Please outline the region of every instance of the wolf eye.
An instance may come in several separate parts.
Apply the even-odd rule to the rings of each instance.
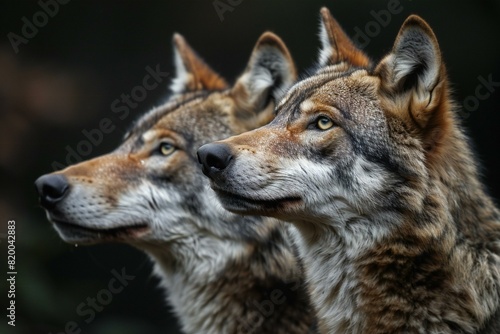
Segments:
[[[176,149],[172,144],[164,142],[165,143],[161,143],[159,147],[159,151],[163,156],[167,156],[173,153]]]
[[[316,124],[317,128],[321,130],[327,130],[333,127],[334,125],[333,121],[327,117],[323,116],[322,116],[317,119]]]

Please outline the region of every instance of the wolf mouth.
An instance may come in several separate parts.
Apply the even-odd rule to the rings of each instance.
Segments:
[[[228,210],[238,212],[258,211],[265,210],[263,211],[276,210],[285,208],[287,204],[293,204],[302,202],[302,198],[299,196],[288,196],[279,198],[269,199],[256,199],[248,197],[243,196],[238,194],[217,188],[214,188],[222,203],[226,206]]]
[[[144,223],[133,225],[102,229],[86,227],[65,221],[59,220],[52,220],[55,225],[65,234],[71,237],[72,239],[77,238],[90,242],[104,240],[119,240],[121,239],[138,237],[149,231],[149,226]]]

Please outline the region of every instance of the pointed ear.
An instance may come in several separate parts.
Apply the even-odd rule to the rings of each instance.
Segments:
[[[337,21],[333,17],[330,12],[325,6],[320,11],[320,17],[321,21],[320,26],[320,35],[321,47],[319,55],[319,65],[322,67],[337,64],[344,61],[359,67],[370,67],[371,62],[368,56],[354,45],[352,41],[343,30]]]
[[[425,128],[429,120],[441,102],[446,89],[446,76],[437,39],[428,24],[420,16],[412,15],[403,24],[397,37],[391,53],[382,59],[375,69],[375,74],[379,75],[381,82],[381,88],[395,99],[401,101],[406,101],[402,111],[412,118],[421,128]]]
[[[173,37],[174,54],[176,75],[171,84],[171,90],[174,94],[178,94],[190,91],[207,90],[222,90],[228,87],[226,81],[210,68],[195,52],[181,35],[176,33]]]
[[[265,107],[269,107],[271,101],[275,102],[295,81],[297,77],[296,69],[291,56],[287,48],[281,39],[276,35],[270,32],[265,32],[258,40],[254,48],[245,72],[240,77],[235,84],[232,90],[233,97],[238,105],[245,110],[257,112],[262,111]]]

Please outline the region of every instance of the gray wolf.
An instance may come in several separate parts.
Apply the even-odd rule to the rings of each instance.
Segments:
[[[285,220],[294,225],[293,236],[299,246],[299,252],[305,266],[309,292],[318,315],[320,332],[328,333],[500,333],[500,213],[478,178],[477,164],[457,116],[457,107],[452,101],[445,67],[436,37],[427,22],[413,14],[402,25],[391,52],[375,64],[354,45],[325,7],[321,12],[321,48],[318,70],[311,76],[294,84],[276,106],[277,116],[269,125],[225,140],[203,146],[198,153],[204,173],[212,179],[212,185],[226,209],[241,214],[264,215]]]
[[[137,120],[118,148],[113,152],[41,177],[36,181],[41,203],[54,227],[64,242],[86,244],[106,242],[124,242],[149,253],[155,264],[154,270],[167,294],[167,299],[180,319],[183,330],[187,333],[306,333],[313,323],[313,316],[303,284],[301,267],[280,223],[268,218],[239,216],[223,210],[198,167],[195,150],[203,144],[250,130],[267,123],[273,118],[274,99],[296,79],[296,72],[291,56],[281,39],[272,33],[264,33],[257,42],[246,69],[231,87],[200,58],[180,35],[174,35],[176,74],[171,87],[173,94],[166,103],[148,112]]]

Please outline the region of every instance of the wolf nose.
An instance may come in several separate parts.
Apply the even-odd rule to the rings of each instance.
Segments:
[[[210,177],[213,172],[224,170],[230,163],[233,157],[230,149],[227,145],[218,143],[210,143],[212,144],[207,144],[198,149],[197,153],[199,162],[202,166],[203,173]]]
[[[47,174],[38,178],[35,182],[35,186],[39,195],[40,199],[40,203],[44,208],[49,209],[53,208],[55,205],[65,197],[69,188],[68,182],[65,176],[58,174]]]

